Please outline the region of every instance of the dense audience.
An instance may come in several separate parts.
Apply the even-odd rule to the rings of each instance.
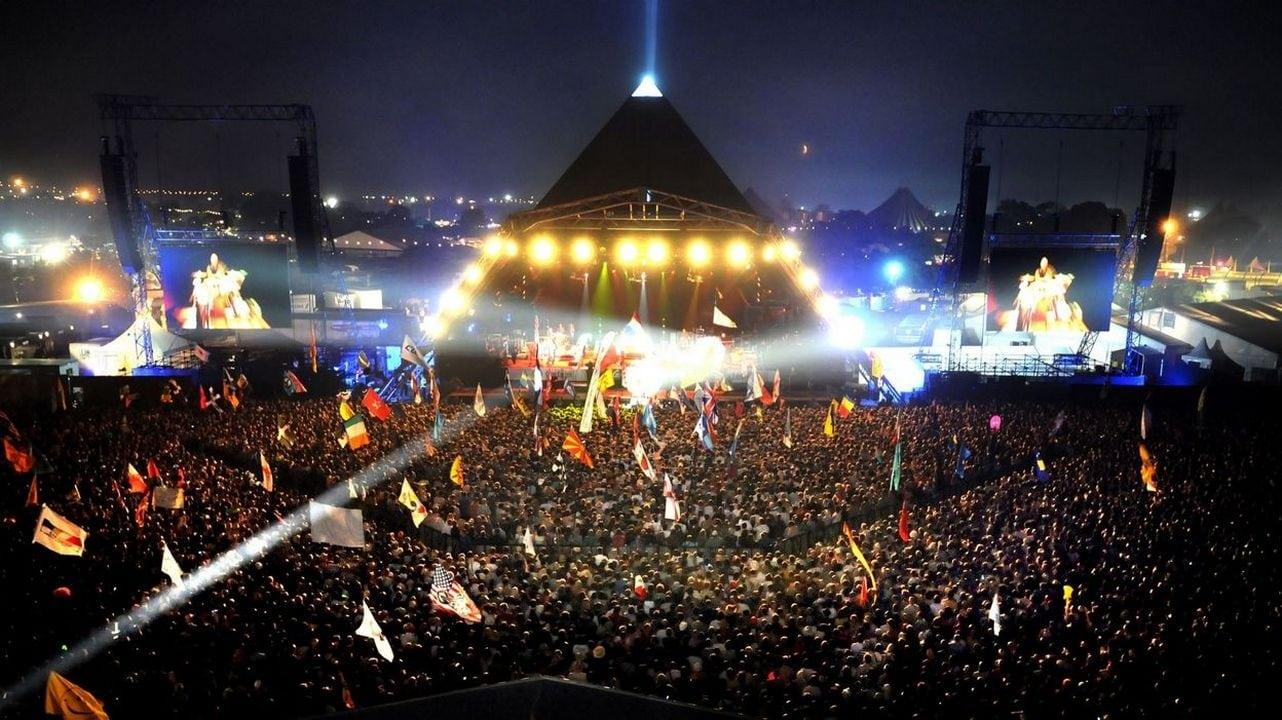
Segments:
[[[663,520],[662,484],[643,477],[632,455],[631,414],[584,437],[596,467],[590,470],[557,450],[574,412],[550,407],[539,420],[551,447],[537,454],[530,419],[493,399],[484,419],[467,404],[445,403],[446,425],[430,457],[431,405],[402,405],[388,421],[367,420],[371,444],[354,452],[340,446],[337,399],[247,400],[239,410],[201,411],[189,406],[77,411],[35,417],[21,427],[53,469],[39,476],[40,500],[90,531],[84,558],[57,556],[29,541],[37,509],[25,507],[29,475],[7,480],[0,575],[10,610],[0,615],[6,685],[167,587],[159,562],[163,540],[188,572],[208,563],[322,491],[374,463],[373,481],[347,503],[365,512],[367,547],[362,550],[312,543],[306,529],[150,625],[121,639],[68,674],[120,717],[306,716],[343,709],[344,688],[360,707],[543,673],[761,717],[848,717],[857,712],[910,716],[1136,717],[1260,707],[1260,683],[1277,673],[1279,544],[1276,536],[1278,421],[1195,423],[1191,409],[1162,414],[1149,444],[1159,461],[1159,492],[1147,493],[1138,479],[1137,406],[986,402],[855,409],[824,436],[825,405],[790,404],[793,448],[782,443],[785,409],[746,409],[732,473],[727,450],[740,416],[732,400],[720,404],[717,450],[703,452],[692,435],[695,414],[669,401],[657,409],[658,440],[640,431],[653,462],[676,482],[685,515],[679,523]],[[903,440],[903,497],[909,509],[911,537],[903,542],[894,510],[854,529],[877,581],[865,594],[862,570],[835,529],[843,518],[888,495],[895,432]],[[186,485],[184,510],[152,509],[139,525],[122,470],[154,459],[165,483]],[[438,564],[454,572],[484,614],[478,625],[432,612],[427,593]],[[384,661],[356,630],[365,600],[396,649],[395,661]],[[432,513],[420,529],[395,499],[406,478]],[[262,450],[277,472],[274,491],[263,489],[257,462]],[[1047,480],[1035,478],[1028,459],[1039,450],[1052,459]],[[419,457],[402,467],[378,461],[404,445]],[[462,456],[466,486],[450,483],[449,464]],[[526,526],[536,535],[534,558],[519,547]],[[994,595],[1000,604],[1000,635],[989,616]],[[798,536],[818,539],[803,549],[783,543]]]

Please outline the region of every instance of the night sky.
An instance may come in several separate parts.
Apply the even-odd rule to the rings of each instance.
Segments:
[[[1282,169],[1279,13],[1267,3],[918,2],[665,2],[659,9],[658,82],[740,187],[753,187],[769,199],[869,209],[903,184],[934,208],[955,204],[965,112],[976,108],[1109,112],[1114,105],[1168,102],[1184,105],[1176,205],[1206,205],[1225,199],[1274,217],[1282,213]],[[0,91],[6,108],[0,139],[0,173],[56,183],[95,182],[98,124],[90,95],[100,92],[151,94],[173,102],[309,102],[318,113],[322,186],[326,195],[389,192],[541,195],[635,85],[645,66],[643,2],[204,2],[8,2],[0,6]],[[1002,195],[1037,201],[1054,199],[1058,169],[1061,202],[1114,198],[1120,162],[1122,205],[1138,179],[1141,136],[1091,136],[1010,132],[989,137],[990,159],[1000,160]],[[154,186],[157,141],[164,183],[170,187],[285,188],[284,161],[290,130],[179,128],[142,129],[143,186]]]

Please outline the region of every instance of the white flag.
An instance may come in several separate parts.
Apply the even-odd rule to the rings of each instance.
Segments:
[[[401,357],[402,361],[412,363],[421,366],[425,366],[425,361],[421,353],[409,336],[405,335],[403,339],[401,350]]]
[[[713,325],[732,329],[737,329],[737,324],[718,308],[714,304],[713,321]]]
[[[61,555],[83,556],[88,532],[60,515],[47,506],[43,506],[38,518],[32,542],[43,546]]]
[[[371,638],[374,642],[378,653],[385,659],[389,661],[394,659],[393,651],[389,641],[378,624],[367,604],[362,600],[363,617],[361,624],[355,632],[360,636]]]
[[[522,539],[524,550],[527,555],[533,556],[537,555],[534,544],[533,537],[530,527],[527,525],[524,531]]]
[[[480,384],[478,382],[474,400],[474,410],[478,416],[483,417],[486,415],[486,408],[482,391]]]
[[[675,522],[679,522],[681,518],[681,509],[669,476],[665,472],[663,493],[665,500],[665,506],[664,519]]]
[[[170,550],[162,540],[162,554],[161,571],[170,578],[174,586],[182,587],[183,583],[183,571]]]
[[[999,599],[998,592],[994,591],[993,598],[988,615],[993,624],[993,630],[994,636],[999,636],[1001,631],[1000,616]]]
[[[356,548],[363,548],[365,544],[362,512],[358,509],[347,509],[311,501],[309,501],[309,520],[312,542],[323,543]]]
[[[428,511],[416,494],[406,479],[403,479],[402,486],[398,500],[401,504],[411,511],[412,518],[416,527],[420,526],[423,521],[428,516]]]

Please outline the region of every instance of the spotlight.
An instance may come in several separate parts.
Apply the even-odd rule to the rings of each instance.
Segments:
[[[425,334],[434,339],[439,337],[444,334],[446,327],[445,321],[438,315],[432,315],[425,318],[421,324],[421,328]]]
[[[487,238],[484,245],[484,255],[491,257],[495,257],[502,253],[503,248],[503,244],[501,239],[495,236]]]
[[[816,302],[816,310],[819,315],[824,318],[831,318],[836,315],[838,308],[838,302],[832,295],[822,294]]]
[[[463,280],[469,285],[475,285],[480,282],[483,276],[483,272],[479,266],[474,263],[468,265],[465,269],[463,275]]]
[[[852,349],[861,345],[864,339],[865,329],[864,323],[858,317],[851,315],[833,317],[829,322],[829,341],[837,347],[845,349]]]
[[[883,275],[889,282],[894,283],[898,282],[903,275],[905,270],[903,263],[898,260],[891,260],[886,262],[883,268]]]
[[[503,242],[503,252],[508,257],[514,257],[518,254],[519,250],[518,244],[513,240],[509,239]]]
[[[65,244],[59,243],[49,243],[42,246],[39,253],[40,258],[43,263],[52,265],[60,263],[66,260],[69,254],[68,248]]]
[[[578,238],[573,242],[572,249],[572,256],[574,261],[580,265],[586,265],[592,262],[596,253],[596,248],[595,243],[587,238]]]
[[[1179,223],[1173,218],[1167,218],[1162,225],[1163,237],[1172,237],[1179,231]]]
[[[646,254],[647,263],[651,265],[660,266],[667,262],[669,255],[669,247],[666,241],[659,239],[653,239],[648,242]]]
[[[441,310],[443,314],[450,315],[456,314],[462,310],[466,303],[465,295],[456,287],[454,287],[442,294],[440,301]]]
[[[778,252],[774,244],[766,244],[763,250],[762,254],[764,262],[773,262],[777,259]]]
[[[705,266],[711,260],[711,250],[707,243],[701,240],[696,240],[691,242],[687,249],[687,258],[689,263],[696,268]]]
[[[751,252],[747,244],[742,241],[738,240],[730,244],[727,251],[728,259],[731,266],[738,268],[746,268],[750,264]]]
[[[104,289],[101,281],[93,277],[85,277],[78,281],[75,290],[76,299],[80,302],[89,303],[94,303],[100,301],[104,294]]]
[[[531,259],[535,265],[544,266],[551,264],[555,259],[557,252],[557,248],[552,239],[546,236],[538,236],[531,242],[529,251]]]
[[[638,260],[639,254],[639,250],[636,244],[630,240],[621,240],[616,246],[616,256],[620,264],[626,267],[632,265]]]
[[[784,259],[790,262],[795,261],[801,257],[801,249],[793,240],[786,240],[781,243],[780,251]]]
[[[809,291],[815,288],[819,285],[819,277],[814,269],[807,267],[803,267],[798,274],[798,281],[802,289]]]

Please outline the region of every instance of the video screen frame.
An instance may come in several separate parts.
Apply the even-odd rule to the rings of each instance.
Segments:
[[[288,248],[283,244],[262,244],[236,241],[211,243],[160,243],[157,248],[166,319],[169,327],[175,331],[234,330],[260,330],[288,328],[291,323]]]
[[[985,326],[988,332],[1019,332],[1038,333],[1107,331],[1110,327],[1118,253],[1117,245],[1020,244],[995,246],[990,249],[987,284],[988,304]]]

